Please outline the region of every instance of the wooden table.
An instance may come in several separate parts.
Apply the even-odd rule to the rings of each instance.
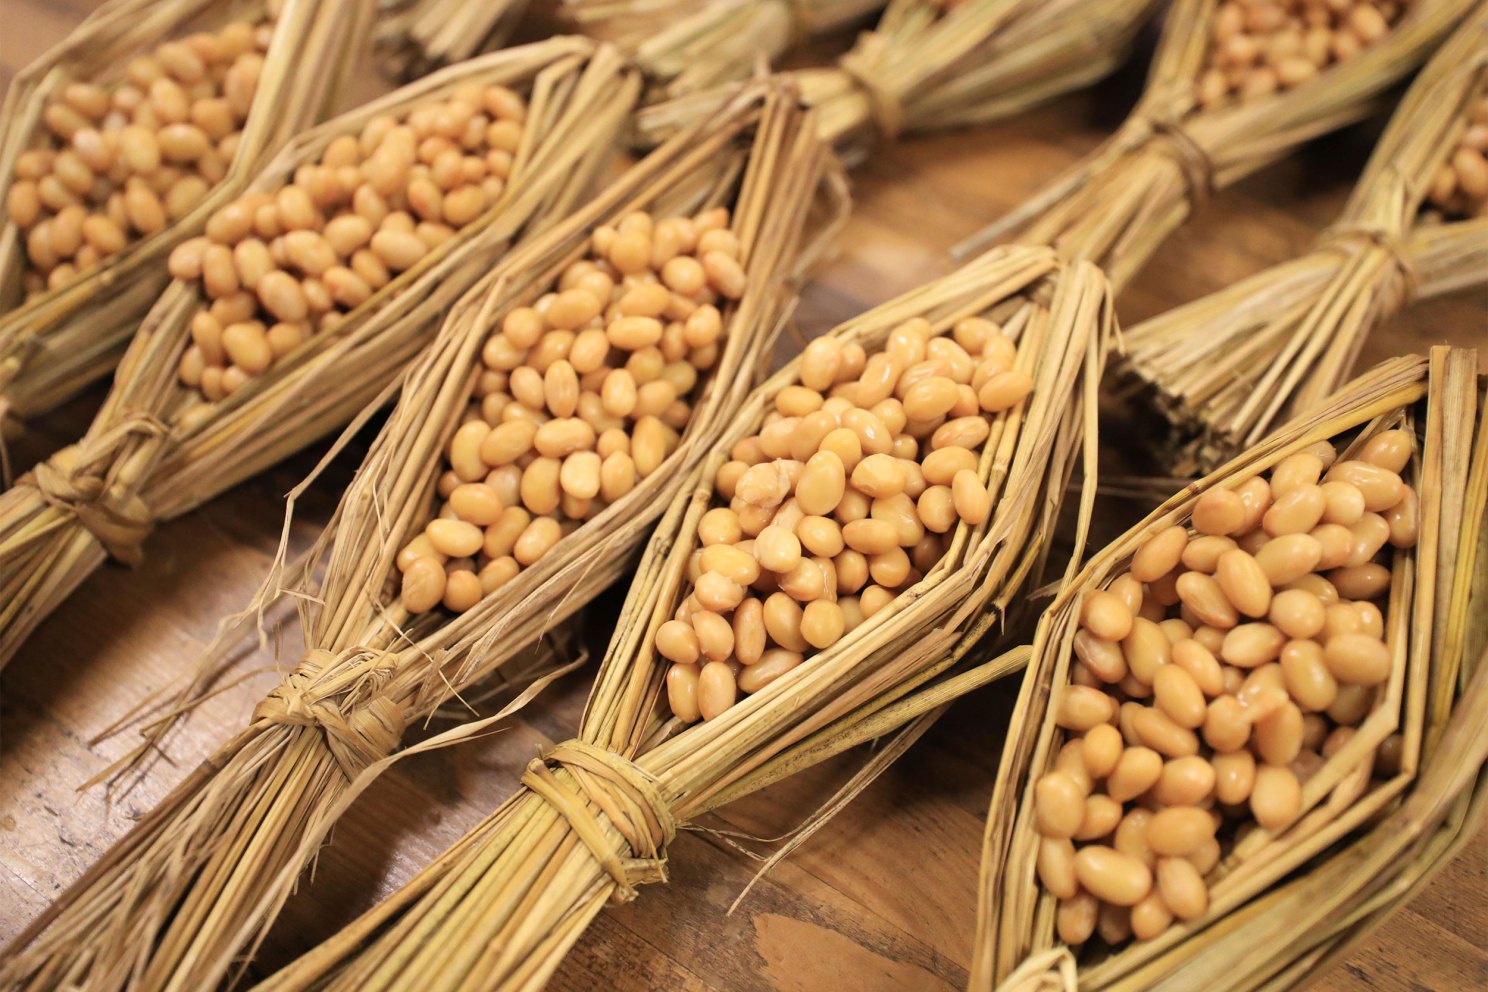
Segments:
[[[796,854],[761,881],[732,915],[724,915],[757,866],[710,834],[684,832],[671,851],[672,885],[646,889],[636,904],[601,915],[551,984],[554,989],[958,989],[964,986],[974,919],[979,846],[1005,720],[1016,686],[1012,681],[967,697],[900,761]],[[130,745],[127,735],[92,744],[92,735],[185,672],[220,617],[242,606],[263,576],[280,533],[283,494],[314,464],[320,449],[306,453],[153,534],[140,569],[104,568],[38,630],[0,680],[0,940],[10,937],[246,718],[271,682],[272,650],[245,657],[240,672],[256,672],[201,706],[142,781],[110,803],[100,789],[77,789]],[[858,208],[837,259],[806,293],[799,321],[812,334],[951,267],[945,249],[1031,192],[1115,127],[1135,96],[1142,71],[1130,67],[1096,94],[1075,96],[995,128],[907,141],[882,153],[856,175]],[[312,946],[404,880],[513,789],[525,761],[575,728],[589,681],[588,671],[569,676],[524,712],[520,723],[493,738],[404,761],[361,799],[269,935],[252,973],[264,973]],[[1127,325],[1301,251],[1340,208],[1375,132],[1367,127],[1336,136],[1222,195],[1169,242],[1120,301]],[[1342,967],[1317,982],[1322,989],[1460,990],[1488,987],[1488,842],[1482,836]],[[862,755],[850,755],[725,809],[715,824],[771,838],[792,828],[852,772]],[[1481,292],[1418,305],[1370,340],[1363,363],[1444,341],[1485,344],[1485,297]],[[64,33],[95,5],[88,0],[7,0],[0,37],[0,70],[7,76]],[[80,435],[103,393],[96,389],[40,423],[19,454],[33,460]],[[301,505],[292,534],[302,547],[327,518],[367,440],[363,438]],[[1143,508],[1110,500],[1101,505],[1097,544],[1129,525]],[[1132,447],[1127,425],[1116,423],[1103,439],[1115,455]],[[619,601],[614,594],[585,621],[603,630]]]

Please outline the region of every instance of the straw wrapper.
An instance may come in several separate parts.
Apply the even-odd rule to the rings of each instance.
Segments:
[[[1156,405],[1173,424],[1179,471],[1207,470],[1236,451],[1253,444],[1293,412],[1320,406],[1343,381],[1370,330],[1413,299],[1464,288],[1488,279],[1488,217],[1431,222],[1420,212],[1431,184],[1469,126],[1475,105],[1488,87],[1488,8],[1480,8],[1447,42],[1419,76],[1393,116],[1342,217],[1310,254],[1264,271],[1222,291],[1148,321],[1125,333],[1125,372],[1155,390]]]
[[[1115,69],[1128,55],[1133,37],[1157,5],[1149,0],[1061,0],[1052,3],[1023,0],[971,0],[953,5],[931,0],[893,0],[874,29],[865,33],[836,66],[793,71],[806,101],[819,109],[823,136],[853,160],[865,158],[876,139],[983,123],[1012,115],[1058,95],[1087,86]],[[701,91],[647,107],[636,118],[642,142],[657,141],[725,98],[721,90]]]
[[[883,0],[559,0],[542,5],[519,0],[474,4],[453,0],[412,0],[388,18],[378,31],[394,71],[408,76],[499,46],[527,13],[555,21],[567,29],[616,44],[630,55],[647,78],[652,100],[666,98],[746,78],[763,59],[771,63],[804,39],[857,24],[883,6]]]
[[[182,219],[124,248],[60,288],[24,300],[23,276],[29,264],[21,235],[7,213],[0,233],[0,417],[32,417],[62,402],[113,370],[142,318],[170,280],[163,261],[175,245],[199,232],[212,212],[239,193],[269,157],[297,133],[323,119],[348,73],[373,13],[369,2],[327,3],[320,0],[287,0],[280,8],[256,93],[234,158],[221,181]],[[0,198],[6,197],[15,180],[17,158],[34,143],[46,105],[71,81],[110,78],[121,63],[160,42],[237,18],[265,16],[264,3],[243,6],[215,0],[116,0],[99,8],[63,42],[19,74],[7,92],[0,135]],[[305,64],[319,67],[313,74],[299,71]]]
[[[1484,587],[1484,495],[1488,482],[1488,417],[1473,351],[1436,349],[1429,358],[1393,359],[1344,387],[1329,405],[1306,415],[1171,499],[1129,533],[1096,556],[1052,605],[1040,624],[994,794],[984,848],[979,925],[971,988],[1283,990],[1305,984],[1388,911],[1481,822],[1483,767],[1488,751],[1480,710],[1488,691],[1482,627],[1470,618]],[[1420,494],[1419,541],[1412,550],[1395,552],[1386,637],[1393,658],[1391,672],[1358,730],[1302,787],[1302,814],[1287,827],[1257,830],[1237,843],[1211,874],[1208,910],[1147,940],[1076,958],[1054,937],[1054,901],[1035,878],[1032,782],[1053,763],[1062,732],[1054,726],[1051,699],[1070,678],[1072,636],[1084,594],[1125,570],[1135,550],[1158,531],[1187,519],[1201,493],[1253,477],[1314,442],[1342,440],[1355,452],[1367,438],[1394,426],[1416,434],[1421,448],[1405,472]],[[1393,735],[1400,743],[1398,768],[1383,760],[1380,744]]]
[[[154,522],[181,515],[344,424],[388,388],[429,340],[446,308],[510,249],[572,210],[613,152],[614,141],[639,87],[614,50],[580,38],[560,38],[484,57],[431,76],[302,135],[260,173],[248,190],[277,190],[301,162],[315,160],[335,136],[358,133],[371,117],[406,109],[472,82],[501,84],[529,95],[529,116],[504,195],[482,215],[351,311],[333,332],[316,334],[222,402],[210,403],[178,379],[179,358],[192,342],[190,325],[203,297],[198,283],[173,282],[152,309],[122,362],[113,389],[84,438],[38,467],[0,497],[0,666],[10,658],[29,632],[109,556],[126,563],[136,560]]]
[[[1287,154],[1304,142],[1361,119],[1375,110],[1390,87],[1426,59],[1447,33],[1482,4],[1480,0],[1445,0],[1411,5],[1382,38],[1358,54],[1327,67],[1294,88],[1206,109],[1198,104],[1198,90],[1220,4],[1217,0],[1180,0],[1171,6],[1143,97],[1124,125],[1108,142],[1054,184],[956,250],[961,254],[1014,232],[1020,242],[1050,244],[1069,257],[1089,259],[1099,264],[1118,287],[1124,286],[1146,262],[1159,244],[1211,195]]]
[[[521,791],[385,904],[265,984],[264,988],[530,989],[540,987],[605,903],[635,898],[637,884],[666,880],[666,848],[678,824],[934,708],[993,672],[1004,673],[1023,663],[1021,651],[998,659],[973,676],[947,674],[972,643],[1006,613],[1024,582],[1041,566],[1069,474],[1078,462],[1092,472],[1095,390],[1112,321],[1106,281],[1088,264],[1065,268],[1048,249],[1015,247],[1000,250],[829,333],[875,352],[906,319],[923,318],[941,335],[964,317],[991,312],[1018,341],[1019,365],[1035,378],[1031,396],[994,417],[977,472],[994,497],[991,517],[977,526],[958,525],[943,558],[916,583],[834,644],[715,717],[689,727],[670,716],[662,700],[668,663],[653,647],[657,631],[687,594],[687,570],[701,517],[713,502],[714,482],[732,444],[758,431],[782,390],[801,383],[799,359],[762,386],[668,511],[643,557],[577,736],[530,765]]]
[[[750,87],[721,114],[648,157],[587,206],[507,258],[455,306],[438,339],[411,371],[399,402],[308,563],[270,577],[263,599],[288,593],[298,598],[308,650],[303,660],[255,711],[255,722],[204,764],[14,943],[0,969],[0,983],[19,988],[46,988],[60,975],[73,975],[79,988],[119,988],[131,970],[144,975],[147,987],[191,989],[215,986],[271,919],[345,807],[389,762],[405,728],[493,672],[627,570],[631,551],[715,437],[729,425],[794,302],[793,281],[806,249],[803,230],[820,187],[841,187],[808,117],[785,87]],[[730,204],[748,283],[737,303],[726,306],[723,349],[679,446],[629,493],[559,542],[522,576],[453,618],[439,611],[411,617],[396,597],[394,559],[433,515],[437,467],[469,405],[488,333],[512,309],[538,300],[568,264],[584,256],[592,229],[636,210],[689,211]]]

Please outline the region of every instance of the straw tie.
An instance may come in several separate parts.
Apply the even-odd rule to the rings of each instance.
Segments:
[[[1398,233],[1383,226],[1359,223],[1336,225],[1322,235],[1321,243],[1325,246],[1338,248],[1349,254],[1356,254],[1363,251],[1381,251],[1387,255],[1396,277],[1391,280],[1383,296],[1388,313],[1397,312],[1416,298],[1419,284],[1417,271],[1401,241]]]
[[[1153,137],[1164,139],[1155,143],[1155,147],[1167,154],[1176,161],[1190,194],[1193,209],[1198,211],[1215,193],[1214,166],[1205,149],[1181,124],[1181,115],[1174,112],[1161,112],[1141,118]]]
[[[617,887],[611,901],[617,904],[629,903],[637,896],[635,885],[666,881],[666,848],[676,833],[676,823],[655,779],[628,759],[574,738],[552,748],[543,759],[534,759],[523,776],[522,784],[548,802],[570,825]],[[638,856],[625,857],[606,833],[597,813],[603,813],[631,853]],[[562,766],[570,775],[577,788],[555,775],[550,765]]]
[[[323,732],[327,745],[348,781],[368,766],[392,753],[398,747],[405,724],[402,707],[380,690],[394,674],[395,655],[356,647],[337,653],[322,649],[312,649],[282,683],[254,707],[254,722],[319,728]]]
[[[905,113],[899,94],[882,82],[877,74],[876,67],[888,45],[887,39],[878,32],[869,31],[863,34],[854,48],[838,60],[838,65],[864,93],[868,100],[870,115],[878,132],[886,139],[893,140],[899,136],[903,128]]]
[[[999,992],[1079,992],[1076,962],[1068,947],[1059,946],[1028,957],[999,987]]]
[[[135,566],[142,560],[141,546],[153,526],[153,516],[148,507],[133,489],[117,478],[110,478],[110,471],[127,442],[136,436],[161,437],[167,432],[160,422],[144,414],[130,416],[96,438],[90,438],[55,454],[32,470],[30,481],[47,503],[75,517],[113,559]]]

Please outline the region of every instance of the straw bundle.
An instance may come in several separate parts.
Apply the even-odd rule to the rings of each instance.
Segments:
[[[884,6],[884,0],[704,0],[672,0],[662,3],[631,0],[565,0],[563,8],[583,32],[610,39],[632,53],[649,82],[647,103],[672,98],[749,76],[762,62],[773,63],[805,41],[856,26]]]
[[[1299,47],[1307,44],[1301,25],[1286,30],[1285,42],[1239,33],[1243,55],[1232,54],[1238,30],[1231,18],[1243,5],[1212,0],[1179,0],[1170,9],[1143,97],[1119,132],[1064,177],[958,249],[965,252],[1015,231],[1022,242],[1050,244],[1068,256],[1099,263],[1118,287],[1127,283],[1168,235],[1212,194],[1284,156],[1303,142],[1368,116],[1388,89],[1428,57],[1445,35],[1481,4],[1481,0],[1446,0],[1406,5],[1395,24],[1371,27],[1367,47],[1349,22],[1324,31],[1323,46],[1315,61]],[[1277,63],[1306,64],[1311,70],[1291,76],[1256,60],[1260,51],[1281,53]],[[1287,17],[1278,4],[1265,4],[1265,13]],[[1241,89],[1237,97],[1224,88],[1231,83]],[[1221,84],[1216,93],[1207,82],[1217,77]]]
[[[745,78],[761,60],[773,61],[803,39],[832,32],[858,23],[883,6],[881,0],[581,0],[556,0],[530,9],[534,19],[543,18],[568,29],[618,45],[640,66],[658,99]],[[452,0],[414,0],[403,5],[379,30],[379,40],[389,51],[393,71],[410,76],[500,45],[529,11],[527,0],[515,0],[475,5]]]
[[[200,230],[209,215],[238,192],[287,139],[320,120],[329,110],[371,19],[369,2],[336,3],[302,0],[244,5],[213,0],[116,0],[99,8],[61,44],[20,73],[10,87],[0,119],[0,196],[11,202],[19,161],[28,149],[59,147],[44,120],[48,106],[62,101],[71,83],[119,83],[121,66],[166,41],[237,22],[272,25],[272,38],[264,54],[246,120],[233,139],[233,153],[219,180],[179,214],[142,222],[151,233],[128,243],[54,288],[34,294],[27,293],[27,275],[32,269],[25,238],[8,209],[0,229],[0,416],[28,417],[47,410],[112,371],[142,317],[169,282],[162,260],[176,244]],[[307,63],[321,68],[312,74],[299,71]]]
[[[834,67],[803,69],[793,73],[807,102],[819,109],[824,137],[855,158],[866,155],[875,139],[982,123],[1011,115],[1062,93],[1087,86],[1115,69],[1128,54],[1133,36],[1158,5],[1150,0],[1060,0],[1051,3],[1022,0],[971,0],[953,5],[933,0],[893,0],[874,29],[865,33]],[[655,141],[723,99],[721,91],[702,91],[644,109],[636,119],[642,140]]]
[[[1378,921],[1473,828],[1488,745],[1480,710],[1488,689],[1482,626],[1471,621],[1471,600],[1483,590],[1484,493],[1488,485],[1488,411],[1473,352],[1438,348],[1429,357],[1392,359],[1343,388],[1328,406],[1313,411],[1177,495],[1091,561],[1050,607],[1040,624],[995,789],[985,841],[973,988],[1142,989],[1281,989],[1302,985]],[[1352,469],[1389,448],[1419,497],[1413,540],[1398,541],[1389,566],[1371,565],[1390,585],[1383,623],[1369,636],[1384,636],[1386,665],[1376,686],[1360,693],[1341,675],[1327,719],[1302,718],[1332,729],[1320,759],[1306,743],[1291,767],[1303,783],[1291,809],[1266,828],[1256,824],[1205,852],[1157,861],[1161,897],[1178,891],[1163,874],[1168,861],[1205,861],[1207,896],[1179,913],[1139,921],[1138,909],[1099,914],[1100,940],[1073,954],[1055,935],[1056,926],[1090,933],[1055,905],[1035,823],[1040,815],[1035,783],[1052,767],[1068,768],[1063,726],[1070,726],[1076,664],[1077,626],[1090,624],[1095,591],[1129,579],[1155,534],[1197,525],[1220,501],[1212,494],[1249,491],[1274,467],[1273,483],[1315,457],[1322,443]],[[1140,866],[1137,841],[1154,847],[1155,812],[1141,831],[1117,828],[1115,847]],[[1259,767],[1251,807],[1260,818],[1261,770],[1284,779],[1286,766]],[[1259,724],[1252,745],[1271,761]],[[1149,792],[1150,810],[1169,808]],[[1221,776],[1215,791],[1239,780]],[[1348,640],[1340,627],[1327,637]],[[1073,903],[1088,875],[1080,874]],[[1205,739],[1215,730],[1206,716]]]
[[[808,245],[802,231],[822,185],[840,205],[840,183],[806,113],[786,88],[765,84],[749,88],[721,114],[645,159],[589,204],[503,260],[455,306],[436,341],[410,373],[399,402],[327,529],[303,565],[270,577],[263,598],[293,595],[300,606],[307,654],[255,713],[255,721],[204,764],[16,941],[0,969],[0,984],[18,988],[48,988],[63,977],[78,988],[202,988],[215,986],[268,924],[352,797],[385,767],[405,728],[496,670],[628,569],[630,551],[739,408],[794,300],[792,282]],[[657,468],[524,570],[523,581],[509,582],[458,612],[409,613],[406,575],[401,602],[395,577],[399,555],[436,514],[435,487],[445,453],[467,417],[484,369],[481,355],[505,316],[544,297],[570,264],[586,256],[591,232],[622,221],[635,210],[688,211],[732,206],[731,235],[739,241],[744,281],[737,299],[723,302],[724,334],[683,436]]]
[[[472,83],[501,85],[526,95],[529,109],[504,190],[483,215],[451,234],[359,304],[303,340],[224,399],[212,401],[183,381],[182,361],[194,344],[196,319],[209,302],[200,280],[176,280],[155,305],[121,364],[114,387],[85,437],[31,472],[0,498],[0,664],[9,659],[25,636],[107,557],[135,561],[153,522],[182,514],[345,423],[387,388],[430,338],[446,308],[512,246],[569,212],[607,161],[639,84],[613,50],[585,39],[561,38],[497,54],[448,69],[305,133],[275,158],[248,187],[248,195],[278,192],[340,137],[358,135],[374,117],[403,114]]]
[[[1174,425],[1178,458],[1206,470],[1238,449],[1252,445],[1292,412],[1322,405],[1353,365],[1368,332],[1413,298],[1459,289],[1488,279],[1488,216],[1447,219],[1423,212],[1440,173],[1446,170],[1449,190],[1457,185],[1453,165],[1488,89],[1488,8],[1480,8],[1445,44],[1412,85],[1382,137],[1345,212],[1312,252],[1140,325],[1126,334],[1125,372],[1156,392],[1156,404]],[[1481,155],[1467,149],[1467,175]]]
[[[502,0],[478,4],[448,3],[437,0],[409,0],[382,4],[383,12],[374,34],[375,43],[385,52],[386,70],[395,78],[406,81],[415,79],[444,66],[457,63],[503,46],[526,14],[529,0]]]
[[[917,581],[829,645],[719,713],[673,715],[667,702],[670,661],[653,644],[684,603],[705,596],[690,570],[731,451],[779,421],[774,413],[808,383],[812,349],[762,386],[669,509],[640,565],[577,736],[530,765],[521,791],[382,906],[265,984],[264,988],[539,988],[606,902],[632,900],[638,883],[666,880],[666,846],[680,823],[935,708],[956,694],[1023,663],[1022,651],[997,659],[977,672],[945,677],[972,642],[998,621],[1045,555],[1068,477],[1078,461],[1092,472],[1095,391],[1112,320],[1106,283],[1090,265],[1065,269],[1048,249],[1014,247],[995,251],[961,270],[843,324],[819,342],[884,357],[903,342],[907,326],[925,328],[938,340],[967,319],[989,314],[1017,343],[1017,368],[1033,378],[1032,391],[1008,410],[987,416],[975,468],[964,471],[995,507],[974,526],[964,520],[947,531],[944,555]]]

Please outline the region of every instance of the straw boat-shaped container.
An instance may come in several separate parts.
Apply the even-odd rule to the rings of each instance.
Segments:
[[[605,903],[632,900],[638,883],[666,880],[666,849],[679,824],[929,709],[970,684],[942,679],[971,643],[997,623],[1043,560],[1070,473],[1081,463],[1092,472],[1095,390],[1113,321],[1106,282],[1091,265],[1063,266],[1048,249],[1013,245],[831,330],[829,338],[879,354],[905,321],[923,319],[940,336],[965,318],[990,312],[1018,342],[1018,366],[1033,377],[1033,390],[1013,407],[988,417],[990,430],[973,475],[992,497],[991,513],[976,525],[954,524],[942,558],[914,583],[831,644],[718,714],[690,726],[668,708],[668,660],[652,645],[690,592],[689,565],[698,546],[700,522],[715,501],[715,482],[735,444],[759,432],[784,392],[802,388],[802,358],[763,384],[666,513],[640,564],[577,735],[529,765],[522,790],[384,904],[264,984],[265,989],[539,989]],[[998,661],[1002,673],[1022,663],[1022,652]]]
[[[1386,915],[1481,822],[1483,767],[1488,750],[1481,709],[1488,692],[1482,624],[1473,622],[1471,597],[1481,598],[1488,419],[1474,351],[1437,348],[1429,356],[1392,359],[1345,386],[1325,407],[1315,409],[1178,494],[1092,560],[1051,606],[1040,623],[1000,767],[985,840],[972,989],[1285,989],[1304,985]],[[1129,568],[1135,552],[1159,531],[1186,525],[1204,493],[1245,483],[1319,441],[1336,445],[1341,459],[1356,458],[1368,441],[1393,428],[1408,433],[1415,448],[1401,475],[1420,494],[1415,547],[1394,551],[1383,635],[1389,658],[1386,677],[1364,697],[1360,722],[1303,777],[1299,803],[1290,819],[1237,836],[1204,878],[1209,898],[1192,913],[1135,942],[1120,928],[1074,953],[1056,937],[1056,899],[1046,891],[1035,822],[1035,783],[1055,764],[1065,736],[1055,715],[1074,671],[1073,640],[1085,600]],[[1117,850],[1133,850],[1117,833]]]
[[[395,409],[304,568],[270,577],[264,596],[293,594],[300,604],[307,654],[255,712],[255,719],[175,790],[11,946],[0,969],[0,984],[17,988],[49,988],[65,976],[74,988],[198,989],[218,985],[274,916],[351,798],[385,767],[405,728],[490,674],[628,570],[632,551],[715,438],[731,424],[794,301],[793,282],[808,245],[805,228],[814,196],[841,186],[809,119],[787,87],[753,85],[724,111],[637,164],[590,203],[498,264],[453,309],[438,338],[413,367]],[[508,312],[544,296],[567,265],[585,256],[593,229],[642,209],[668,214],[730,205],[747,283],[736,302],[727,303],[721,350],[678,446],[625,495],[560,540],[530,568],[462,613],[410,612],[397,590],[395,559],[435,515],[435,484],[451,438],[466,419],[487,338]]]
[[[1150,0],[1059,0],[1047,3],[1024,0],[975,0],[951,5],[930,0],[893,0],[874,29],[864,33],[835,66],[793,71],[805,99],[819,110],[824,137],[853,159],[866,157],[876,139],[978,124],[1012,115],[1058,95],[1087,86],[1114,70],[1128,56],[1134,35],[1158,6]],[[722,90],[704,90],[649,106],[637,115],[636,126],[642,142],[658,140],[725,98]]]
[[[1287,154],[1302,143],[1374,113],[1391,87],[1427,59],[1450,31],[1482,4],[1482,0],[1449,0],[1410,4],[1386,33],[1351,57],[1313,68],[1311,77],[1290,88],[1202,104],[1201,93],[1220,11],[1232,7],[1215,0],[1179,0],[1170,7],[1143,96],[1128,119],[1111,139],[1053,184],[957,249],[967,252],[1003,236],[1014,235],[1019,242],[1053,245],[1067,256],[1092,260],[1101,266],[1119,288],[1129,282],[1161,242],[1213,194]]]
[[[502,84],[527,97],[529,115],[504,193],[481,215],[352,309],[332,332],[315,334],[222,401],[211,402],[178,377],[182,356],[192,344],[192,318],[205,303],[201,282],[174,281],[151,310],[122,361],[113,388],[84,438],[40,465],[0,497],[0,666],[9,659],[30,631],[107,558],[135,562],[153,523],[184,513],[341,426],[388,388],[432,337],[447,307],[515,246],[570,212],[614,153],[615,138],[638,91],[638,80],[613,49],[582,38],[559,38],[487,56],[443,71],[306,132],[282,151],[249,186],[248,191],[278,191],[302,163],[316,161],[334,138],[359,134],[367,121],[445,96],[467,83]]]
[[[201,230],[211,213],[240,192],[270,156],[296,134],[324,118],[353,63],[372,16],[372,4],[364,0],[344,3],[298,0],[267,4],[198,0],[114,0],[98,9],[60,44],[16,76],[9,89],[0,118],[0,198],[7,198],[16,177],[17,158],[39,142],[45,109],[72,82],[114,81],[122,64],[161,43],[236,20],[260,21],[275,9],[274,32],[233,160],[205,197],[177,221],[128,245],[58,288],[27,298],[23,282],[30,265],[24,239],[7,211],[0,226],[0,417],[26,418],[44,412],[112,371],[143,317],[170,280],[163,262],[173,247]],[[317,72],[300,71],[305,64],[318,66]]]
[[[1440,171],[1449,164],[1488,89],[1488,6],[1462,23],[1415,80],[1384,133],[1344,213],[1310,253],[1144,323],[1126,333],[1123,371],[1153,390],[1157,406],[1175,427],[1170,453],[1180,471],[1205,470],[1255,442],[1296,411],[1320,406],[1342,382],[1370,331],[1410,301],[1488,281],[1488,216],[1446,220],[1423,215],[1427,195]]]
[[[631,56],[647,78],[653,97],[659,99],[746,78],[762,60],[774,61],[804,39],[844,29],[864,20],[883,6],[883,0],[552,0],[536,3],[520,0],[473,4],[452,0],[410,0],[385,19],[377,34],[394,72],[409,76],[499,46],[524,20],[542,25],[548,23],[615,44]]]

